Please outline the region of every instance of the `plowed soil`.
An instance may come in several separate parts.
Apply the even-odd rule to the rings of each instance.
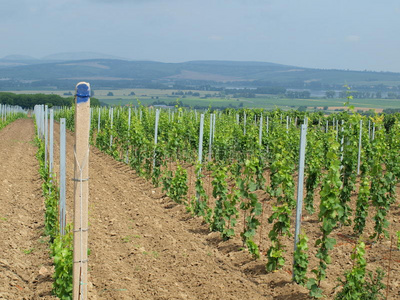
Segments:
[[[89,258],[89,299],[290,299],[309,299],[307,289],[291,282],[292,238],[287,240],[286,268],[269,274],[265,271],[266,257],[256,261],[242,248],[239,236],[229,241],[223,241],[216,232],[211,234],[201,218],[193,218],[185,210],[184,205],[177,205],[147,181],[139,177],[127,166],[91,147],[90,162],[89,247],[91,251]],[[32,120],[19,120],[0,131],[0,233],[0,299],[51,299],[51,276],[52,268],[43,233],[43,202],[37,161],[35,157],[36,148],[33,144],[34,131]],[[350,256],[355,239],[351,234],[351,227],[342,227],[332,234],[339,241],[332,253],[332,264],[328,266],[328,277],[322,285],[329,300],[334,298],[333,288],[337,283],[336,279],[352,266]],[[389,299],[398,299],[400,288],[400,257],[393,244],[391,253],[389,240],[368,246],[367,252],[368,269],[373,270],[381,266],[387,273],[390,260],[391,264]],[[72,218],[73,186],[73,134],[67,133],[67,216],[69,222]],[[320,235],[317,215],[309,216],[304,212],[303,228],[310,239],[310,266],[315,267],[317,262],[313,245]],[[264,201],[266,212],[264,216],[261,249],[264,254],[269,244],[267,235],[272,225],[265,220],[270,214],[270,202]],[[391,234],[400,229],[397,220],[400,213],[397,200],[388,217],[392,224]],[[58,172],[58,135],[59,127],[55,124],[55,171]],[[370,217],[365,235],[372,233],[373,224]]]
[[[33,142],[34,128],[32,120],[26,119],[20,119],[0,130],[0,299],[57,299],[51,295],[52,277],[51,279],[52,265],[48,250],[47,241],[43,235],[44,223],[44,210],[40,177],[38,173],[39,164],[35,157],[37,149]]]

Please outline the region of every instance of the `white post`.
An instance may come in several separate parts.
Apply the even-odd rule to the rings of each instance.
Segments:
[[[157,108],[156,112],[155,121],[155,126],[154,141],[155,147],[154,147],[153,164],[153,171],[155,167],[156,157],[156,150],[158,139],[158,132],[159,118],[160,112]]]
[[[202,162],[203,144],[203,140],[204,122],[204,114],[201,114],[200,119],[200,129],[199,138],[198,155],[198,163],[201,164]]]
[[[243,124],[244,128],[244,132],[243,130],[245,136],[246,134],[246,112],[244,112],[244,126]]]
[[[49,135],[50,133],[49,150],[49,171],[51,178],[52,176],[53,168],[54,144],[53,146],[54,130],[54,113],[53,109],[50,109],[50,130]]]
[[[372,121],[368,120],[368,138],[371,139],[371,122]]]
[[[375,124],[373,121],[373,123],[372,126],[373,124],[372,129],[372,142],[375,138]]]
[[[336,120],[336,141],[338,141],[338,137],[339,127],[339,120]]]
[[[212,152],[212,143],[213,135],[212,137],[213,133],[213,114],[210,114],[210,124],[209,141],[209,145],[208,158],[209,162],[211,160]]]
[[[48,153],[48,107],[49,106],[45,105],[45,114],[44,118],[45,122],[44,126],[45,134],[45,166],[47,169]]]
[[[288,135],[289,127],[289,116],[286,116],[286,132]]]
[[[341,162],[343,161],[344,153],[343,155],[344,147],[344,132],[343,134],[344,130],[344,120],[342,120],[341,125],[342,125],[341,128],[342,136],[341,141],[341,145],[340,149],[341,155],[340,160]],[[342,169],[343,167],[344,166],[339,167]]]
[[[128,112],[128,147],[126,151],[126,156],[125,160],[126,164],[129,164],[129,152],[130,140],[130,136],[131,120],[131,107],[129,107]]]
[[[259,144],[261,147],[262,143],[262,136],[263,120],[263,115],[260,116],[259,132]]]
[[[216,114],[213,114],[213,126],[212,141],[214,142],[215,135],[216,121]]]
[[[357,175],[361,174],[360,173],[360,165],[361,155],[362,139],[362,126],[363,122],[361,118],[360,123],[359,140],[358,156],[357,171]]]
[[[110,110],[111,123],[111,127],[110,125],[111,131],[113,128],[113,118],[114,112],[112,107]],[[110,149],[111,149],[113,142],[113,136],[111,133],[110,138],[110,147],[109,145]]]
[[[60,191],[59,208],[60,206],[59,212],[60,234],[65,236],[66,216],[66,122],[65,118],[61,118],[60,121]]]
[[[99,107],[98,112],[98,128],[97,132],[99,133],[100,132],[100,128],[101,116],[101,110]]]
[[[297,243],[298,243],[301,224],[302,209],[303,199],[304,177],[305,154],[306,150],[306,145],[307,125],[303,124],[301,127],[300,147],[299,160],[298,183],[297,194],[297,198],[296,219],[295,230],[294,249],[295,253],[297,249]],[[294,275],[294,269],[293,271],[293,277]]]

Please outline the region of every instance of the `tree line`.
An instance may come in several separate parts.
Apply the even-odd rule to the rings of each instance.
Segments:
[[[14,105],[19,106],[25,109],[33,109],[35,105],[40,104],[48,105],[49,107],[58,106],[69,106],[73,105],[74,101],[74,97],[69,97],[65,98],[58,95],[52,94],[48,95],[44,94],[16,94],[8,92],[0,92],[0,103],[3,104]],[[99,100],[95,98],[91,98],[91,106],[100,106]]]

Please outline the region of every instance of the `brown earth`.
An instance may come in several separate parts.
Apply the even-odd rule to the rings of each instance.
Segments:
[[[242,245],[238,236],[229,241],[223,241],[216,232],[211,234],[201,218],[193,218],[185,210],[184,205],[177,205],[147,181],[139,177],[124,164],[115,161],[92,146],[90,156],[89,247],[91,251],[89,258],[89,299],[297,299],[309,299],[307,289],[291,282],[291,274],[293,238],[284,238],[287,247],[286,266],[281,270],[270,274],[265,271],[266,257],[256,261],[246,252],[241,249]],[[40,275],[40,266],[44,264],[47,274],[51,269],[46,244],[41,243],[40,233],[43,229],[43,208],[37,162],[34,156],[36,149],[30,142],[33,138],[32,120],[20,120],[0,131],[1,171],[0,175],[1,189],[0,227],[3,239],[0,245],[1,256],[0,298],[9,299],[45,299],[41,295],[49,295],[51,288],[50,277]],[[333,289],[337,283],[336,279],[352,266],[350,256],[355,239],[351,234],[351,227],[343,227],[334,231],[332,235],[339,242],[332,252],[332,264],[328,266],[327,278],[322,284],[328,299],[333,299]],[[373,270],[380,266],[387,272],[390,260],[391,264],[389,299],[397,299],[400,294],[400,252],[390,247],[390,242],[386,240],[368,246],[367,253],[368,269]],[[309,237],[310,267],[316,267],[314,242],[320,235],[317,214],[310,216],[304,211],[303,229]],[[265,209],[261,231],[257,232],[256,241],[264,254],[270,245],[268,235],[272,225],[265,221],[271,212],[271,203],[264,193],[258,192]],[[67,177],[68,219],[71,220],[73,185],[73,136],[68,132]],[[391,234],[400,229],[398,218],[400,212],[398,200],[387,217],[391,224]],[[13,186],[27,176],[23,189],[8,193],[4,180]],[[371,216],[365,229],[364,241],[374,229]],[[16,209],[12,195],[23,195],[21,209]],[[207,176],[204,180],[209,194],[210,180]],[[55,145],[55,161],[58,161],[58,147]],[[58,124],[55,128],[55,140],[58,141]],[[237,232],[241,231],[243,225],[240,221],[237,226]],[[33,252],[26,254],[22,250],[32,248]],[[24,142],[12,142],[23,138],[19,135],[24,136]],[[3,260],[8,264],[4,267]],[[316,196],[316,206],[319,200]]]
[[[34,128],[32,120],[20,119],[0,130],[0,268],[0,299],[57,299],[51,295],[52,283],[51,273],[52,269],[52,262],[50,258],[46,238],[42,236],[44,227],[44,210],[40,178],[38,171],[39,166],[35,156],[37,149],[33,142]]]

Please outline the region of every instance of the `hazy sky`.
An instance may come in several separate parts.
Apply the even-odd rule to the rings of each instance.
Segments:
[[[146,59],[167,62],[179,62],[193,60],[226,60],[263,61],[308,67],[387,71],[400,72],[400,0],[241,0],[19,0],[0,0],[0,57],[12,54],[30,55],[39,58],[53,53],[83,51],[98,52],[136,60]]]

